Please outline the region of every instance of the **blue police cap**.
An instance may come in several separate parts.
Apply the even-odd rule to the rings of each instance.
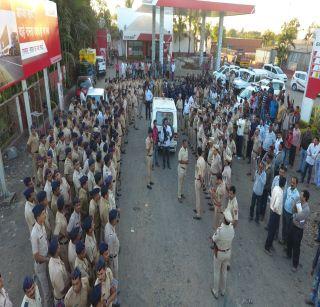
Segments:
[[[80,227],[75,227],[69,232],[69,236],[72,241],[74,241],[78,235],[80,231]]]
[[[43,191],[40,191],[38,192],[36,198],[37,196],[37,201],[40,203],[44,201],[45,200],[47,196],[46,192],[42,190]]]
[[[90,158],[88,162],[89,167],[90,166],[95,163],[94,159]]]
[[[98,194],[100,193],[100,188],[94,188],[91,192],[91,196],[93,197]]]
[[[27,276],[24,278],[23,285],[23,290],[25,291],[30,289],[34,283],[34,281],[32,277],[31,276]]]
[[[76,253],[79,254],[83,252],[84,249],[85,251],[85,245],[83,241],[78,241],[76,244]]]
[[[48,150],[47,152],[47,156],[53,158],[53,155],[51,150]]]
[[[108,244],[104,242],[101,242],[99,245],[99,251],[101,255],[106,251],[108,250]]]
[[[104,256],[100,256],[97,262],[95,267],[97,272],[106,267],[105,261],[103,257]]]
[[[71,150],[72,151],[70,147],[68,147],[65,149],[65,153],[67,156],[70,152],[71,154]]]
[[[57,200],[57,207],[59,211],[62,210],[65,204],[64,197],[61,195],[60,195]]]
[[[116,219],[118,215],[118,211],[116,209],[112,209],[109,213],[109,220],[110,222]]]
[[[38,204],[37,205],[36,204],[32,210],[33,214],[35,219],[37,219],[45,209],[44,205]]]
[[[56,254],[58,247],[58,240],[57,238],[53,238],[50,242],[48,247],[48,251],[51,256],[54,256]]]
[[[27,188],[23,193],[26,199],[28,200],[33,192],[34,192],[34,188]]]
[[[58,136],[60,139],[63,135],[64,137],[64,134],[61,130],[58,134]]]
[[[26,187],[27,186],[28,186],[31,181],[32,181],[31,177],[25,177],[23,180],[23,181]]]
[[[71,279],[74,280],[80,278],[81,280],[81,272],[79,268],[77,267],[76,267],[71,274]]]
[[[92,290],[90,296],[90,303],[94,306],[96,306],[101,300],[101,294],[102,296],[101,288],[101,284],[99,284],[95,286]]]
[[[109,175],[105,180],[105,184],[108,185],[111,183],[113,179],[111,175]]]
[[[53,191],[57,190],[60,186],[60,182],[56,181],[52,181],[51,186],[52,187],[52,191]]]
[[[90,216],[88,216],[84,219],[83,224],[82,226],[85,231],[88,231],[92,226],[92,217]]]
[[[85,176],[82,176],[79,180],[81,185],[85,184],[88,180],[88,177],[84,175]]]

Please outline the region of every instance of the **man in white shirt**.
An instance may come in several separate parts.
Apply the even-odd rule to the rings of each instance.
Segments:
[[[84,93],[84,91],[85,90],[81,89],[80,94],[80,101],[83,106],[86,102],[86,97]]]
[[[0,273],[0,306],[3,307],[12,307],[13,305],[9,297],[8,293],[4,288],[4,282],[3,278]]]
[[[237,125],[237,137],[236,141],[237,149],[237,158],[240,159],[241,159],[242,151],[242,147],[244,132],[245,124],[246,120],[242,118],[242,114],[240,114],[240,118],[238,119],[236,123]]]
[[[35,221],[34,216],[32,211],[35,205],[36,196],[35,195],[34,188],[28,188],[24,191],[24,195],[26,199],[25,208],[25,218],[30,232],[30,234],[35,223]]]
[[[151,108],[153,97],[153,95],[150,89],[151,88],[147,88],[145,92],[145,114],[146,120],[151,119]]]
[[[279,185],[274,187],[271,194],[270,207],[271,210],[270,215],[268,226],[268,234],[265,245],[265,252],[269,255],[271,256],[272,254],[270,250],[276,233],[279,227],[280,219],[281,213],[282,215],[283,205],[283,195],[284,191],[283,191],[286,184],[286,178],[284,177],[280,177],[279,181]]]
[[[171,67],[171,74],[172,82],[174,80],[175,66],[174,60],[173,62],[172,60]]]
[[[303,183],[307,172],[308,170],[308,176],[307,181],[308,185],[310,183],[312,170],[315,163],[315,161],[320,153],[319,137],[315,137],[313,143],[312,143],[308,146],[307,153],[306,161],[304,170],[302,174],[301,181]]]

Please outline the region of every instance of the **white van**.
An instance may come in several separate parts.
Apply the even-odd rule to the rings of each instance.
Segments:
[[[177,111],[174,100],[171,98],[154,97],[153,99],[152,108],[152,117],[151,115],[152,120],[151,122],[153,127],[153,121],[157,119],[157,126],[159,133],[162,128],[162,124],[164,119],[167,118],[170,126],[171,126],[173,134],[173,136],[171,140],[170,149],[171,152],[176,152],[177,142],[178,123],[177,118]]]
[[[263,79],[267,78],[267,72],[263,69],[245,69],[241,68],[238,70],[239,76],[240,77],[235,78],[233,82],[233,87],[236,92],[240,92],[243,88],[244,89],[248,86],[253,83],[256,83]]]
[[[92,87],[88,89],[86,99],[90,98],[95,100],[95,101],[99,103],[101,99],[101,97],[106,101],[108,101],[107,96],[107,95],[106,91],[102,88],[94,88]]]
[[[268,73],[268,77],[272,79],[279,79],[285,82],[288,80],[287,76],[282,70],[280,67],[272,64],[264,64],[263,67],[267,72]]]
[[[295,72],[291,80],[291,84],[290,84],[293,91],[298,91],[296,90],[302,91],[306,90],[305,89],[308,77],[308,76],[307,72],[301,71],[295,71]]]
[[[100,75],[105,75],[106,73],[106,62],[103,56],[96,56],[96,69],[98,77]]]

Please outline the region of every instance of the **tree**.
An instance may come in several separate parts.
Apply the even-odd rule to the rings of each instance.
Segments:
[[[237,30],[232,28],[233,29],[228,30],[227,33],[227,37],[235,37],[233,38],[238,37],[238,33]]]
[[[200,33],[200,22],[201,22],[199,14],[195,14],[192,20],[192,31],[191,31],[193,36],[194,42],[194,52],[197,52],[198,42],[198,37]]]
[[[218,42],[219,30],[219,26],[217,23],[212,29],[212,41],[216,43]],[[226,32],[227,34],[225,27],[223,27],[222,45],[223,46],[225,46],[226,40]]]
[[[205,28],[205,33],[204,37],[205,45],[205,50],[207,50],[208,43],[208,39],[211,38],[212,34],[212,31],[213,29],[210,23],[206,23]]]
[[[304,40],[306,41],[307,47],[307,52],[308,50],[309,45],[311,45],[311,43],[314,33],[317,28],[320,28],[320,25],[317,25],[317,24],[313,22],[311,25],[309,25],[307,32],[305,35]]]
[[[287,22],[286,22],[282,25],[281,29],[281,33],[279,35],[277,39],[277,55],[280,66],[281,65],[287,60],[289,52],[291,47],[295,47],[294,41],[297,37],[298,31],[300,24],[297,18],[295,18]]]
[[[276,41],[276,35],[273,31],[269,30],[266,30],[262,35],[262,46],[265,47],[274,46]]]
[[[191,41],[192,35],[192,30],[191,32],[192,26],[192,22],[194,17],[191,13],[187,16],[188,28],[188,55],[190,52]]]
[[[174,19],[173,29],[174,37],[175,42],[178,38],[179,52],[180,54],[180,47],[181,39],[182,39],[187,36],[186,31],[187,27],[186,26],[185,20],[181,14],[178,14]]]
[[[125,2],[125,6],[128,8],[132,8],[134,1],[135,0],[126,0]]]

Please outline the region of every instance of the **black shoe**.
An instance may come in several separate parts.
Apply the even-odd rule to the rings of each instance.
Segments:
[[[170,165],[166,166],[169,168],[167,169],[171,169]]]
[[[127,153],[123,150],[122,152],[121,150],[121,154],[125,154]]]
[[[150,180],[150,185],[154,185],[155,184],[151,181]]]
[[[182,195],[181,193],[181,196],[184,200],[186,198],[183,193]]]
[[[252,221],[253,219],[253,217],[249,216],[249,221]]]
[[[201,217],[196,215],[197,216],[193,216],[193,219],[197,220],[201,220]]]
[[[151,190],[153,188],[149,185],[147,185],[147,188]]]
[[[163,169],[165,169],[165,165],[163,165]]]
[[[195,209],[193,209],[193,212],[197,213],[197,210]]]
[[[159,167],[160,167],[159,163],[156,163],[156,166]]]
[[[178,198],[178,200],[181,204],[182,202],[182,198]]]
[[[116,193],[116,196],[120,197],[122,195],[120,193]]]
[[[259,219],[255,219],[256,224],[259,225],[260,223]]]

